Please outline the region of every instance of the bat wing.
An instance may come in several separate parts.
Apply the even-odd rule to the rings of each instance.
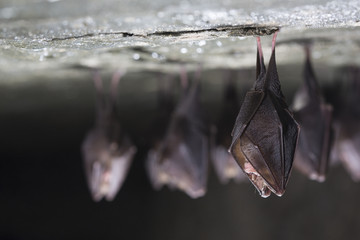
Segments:
[[[259,192],[262,197],[268,197],[271,191],[280,196],[284,193],[291,169],[299,131],[299,127],[289,111],[283,97],[277,72],[275,57],[275,34],[273,40],[273,47],[268,70],[262,82],[261,71],[257,70],[257,75],[260,76],[255,83],[255,89],[263,89],[257,94],[250,91],[250,97],[246,96],[244,103],[237,118],[233,133],[233,140],[230,149],[232,154]],[[260,54],[262,57],[260,42],[258,38],[258,66]],[[243,109],[244,106],[250,107]]]
[[[127,175],[134,155],[136,151],[135,147],[126,142],[119,151],[114,150],[118,143],[109,141],[105,132],[101,129],[93,129],[85,139],[82,146],[82,152],[86,175],[88,185],[94,201],[100,201],[104,196],[108,201],[112,201],[121,187]]]
[[[266,87],[278,117],[281,130],[281,140],[280,144],[282,149],[281,150],[281,162],[282,174],[281,172],[282,187],[284,191],[289,178],[292,167],[294,156],[299,134],[300,128],[298,124],[293,117],[293,115],[288,108],[281,90],[281,87],[277,70],[276,62],[275,57],[275,46],[276,32],[273,38],[272,52],[271,57],[269,63],[268,70],[266,73]]]
[[[230,179],[233,179],[237,182],[243,181],[245,176],[243,173],[241,169],[234,159],[223,146],[218,146],[212,150],[212,160],[215,171],[219,179],[222,184],[226,184],[228,183]]]
[[[288,181],[292,167],[295,152],[297,144],[300,131],[300,126],[295,120],[292,115],[287,108],[283,108],[284,104],[280,98],[280,102],[273,94],[272,97],[273,101],[279,120],[280,120],[282,136],[281,142],[282,148],[282,166],[283,170],[282,175],[283,181],[282,179],[284,190]]]
[[[254,115],[243,134],[235,143],[233,150],[233,155],[249,178],[258,190],[261,196],[266,197],[270,195],[270,190],[280,196],[284,193],[287,180],[291,168],[293,152],[295,150],[297,129],[298,130],[296,123],[292,126],[286,122],[294,119],[283,109],[279,108],[280,104],[276,102],[276,98],[270,92],[264,99],[258,110]],[[295,129],[295,141],[293,141],[293,137],[291,133]],[[290,144],[292,149],[286,149]]]
[[[336,149],[338,153],[339,157],[345,168],[348,172],[353,180],[356,182],[360,181],[360,140],[360,136],[359,132],[360,128],[358,125],[358,120],[353,118],[351,119],[344,117],[340,127],[339,134],[338,138],[336,142]]]
[[[208,157],[209,145],[208,138],[203,134],[193,129],[193,127],[188,124],[181,121],[182,123],[176,122],[172,124],[168,132],[168,137],[163,141],[163,145],[159,150],[159,152],[152,151],[149,153],[148,168],[151,181],[155,189],[160,189],[163,185],[167,185],[172,189],[176,188],[183,191],[193,198],[197,198],[203,196],[206,191],[207,174],[208,164]]]
[[[302,102],[304,105],[298,104],[295,115],[302,127],[299,138],[299,143],[295,155],[295,166],[297,168],[311,179],[320,181],[321,182],[325,180],[332,138],[332,129],[331,125],[332,121],[332,106],[325,104],[310,61],[310,52],[309,47],[305,47],[306,57],[304,72],[304,86],[299,91],[299,93],[295,99],[295,102]]]
[[[360,182],[360,153],[359,149],[360,143],[360,137],[357,137],[353,139],[346,139],[339,142],[338,146],[340,158],[342,161],[346,169],[350,174],[351,178],[356,182]]]
[[[157,153],[152,152],[150,158],[148,166],[149,174],[154,186],[158,188],[165,184],[172,188],[176,188],[183,191],[193,198],[197,198],[202,196],[206,193],[206,188],[208,169],[209,147],[209,141],[206,130],[206,127],[202,120],[202,116],[199,111],[200,107],[197,100],[198,88],[198,84],[187,92],[177,107],[170,124],[162,144]]]
[[[112,157],[111,161],[110,176],[109,186],[108,190],[105,195],[106,200],[108,201],[112,201],[122,186],[125,180],[130,168],[133,159],[133,155],[134,155],[136,151],[136,147],[131,147],[122,155]]]
[[[243,103],[240,109],[240,111],[236,119],[235,124],[233,130],[231,134],[232,138],[232,142],[230,146],[229,151],[232,152],[233,147],[235,143],[243,133],[246,127],[256,112],[264,98],[264,92],[262,91],[249,91],[246,95]]]
[[[302,172],[312,179],[320,181],[324,181],[327,170],[328,162],[330,151],[332,131],[331,125],[332,119],[332,108],[330,105],[323,104],[319,105],[309,105],[296,113],[295,116],[301,124],[302,129],[300,133],[298,145],[295,156],[295,166]]]

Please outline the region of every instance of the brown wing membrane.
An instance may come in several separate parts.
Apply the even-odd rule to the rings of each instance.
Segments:
[[[272,54],[267,72],[262,65],[262,53],[260,41],[258,37],[258,46],[257,69],[257,77],[253,89],[248,92],[238,115],[233,132],[233,140],[229,150],[257,189],[262,197],[268,197],[272,191],[279,196],[283,195],[290,174],[299,131],[298,125],[292,116],[286,105],[281,89],[276,67],[275,56],[275,34],[273,40]]]
[[[197,198],[203,196],[206,192],[206,188],[208,169],[209,147],[209,139],[205,124],[202,117],[198,100],[199,87],[196,83],[191,89],[183,91],[185,92],[173,115],[165,137],[158,151],[152,152],[148,162],[148,168],[153,186],[158,189],[167,184],[171,188],[179,189],[183,191],[193,198]]]
[[[237,117],[235,123],[232,133],[233,138],[232,143],[229,150],[231,150],[235,140],[241,135],[252,118],[256,112],[256,111],[260,105],[264,97],[264,92],[262,91],[248,91],[246,95]]]
[[[339,157],[345,168],[349,173],[351,177],[354,181],[359,182],[360,180],[360,128],[359,124],[360,120],[360,69],[355,67],[350,67],[345,70],[350,74],[350,78],[345,89],[346,90],[346,94],[343,98],[341,110],[337,119],[337,126],[338,131],[337,138],[335,143],[335,147],[337,151]]]
[[[310,58],[309,48],[306,46],[306,57],[304,73],[304,85],[297,93],[296,97],[294,106],[299,108],[295,110],[295,116],[302,128],[302,130],[300,134],[298,147],[295,156],[295,167],[310,178],[321,182],[325,180],[329,158],[332,134],[332,107],[324,102],[323,98],[311,65]]]
[[[121,187],[127,175],[134,155],[136,151],[136,147],[131,142],[124,132],[120,124],[116,111],[115,101],[117,86],[120,76],[113,78],[112,84],[113,90],[111,98],[105,96],[100,76],[97,73],[94,78],[97,92],[96,126],[88,133],[82,145],[82,152],[88,186],[94,200],[99,201],[103,198],[109,201],[112,201]]]
[[[219,120],[216,124],[217,131],[216,134],[216,140],[212,147],[212,154],[211,159],[216,173],[219,179],[222,184],[226,184],[232,179],[236,182],[240,182],[245,179],[245,175],[243,173],[241,169],[235,160],[227,150],[228,147],[231,143],[232,139],[231,135],[233,120],[237,116],[240,106],[239,100],[237,94],[235,82],[236,72],[228,71],[226,81],[227,82],[225,88],[222,107],[221,116]]]

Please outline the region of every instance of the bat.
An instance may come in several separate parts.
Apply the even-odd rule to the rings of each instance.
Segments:
[[[327,171],[332,140],[332,114],[333,110],[331,105],[326,104],[315,76],[310,60],[310,51],[308,46],[305,47],[306,56],[304,72],[304,83],[295,96],[293,109],[295,118],[301,126],[301,130],[297,148],[295,152],[294,165],[298,170],[311,179],[323,182],[325,179]]]
[[[335,149],[338,156],[343,164],[345,168],[349,173],[351,177],[354,181],[359,182],[360,180],[360,128],[359,124],[360,120],[360,109],[359,105],[360,99],[360,70],[353,67],[348,70],[352,76],[346,89],[346,94],[345,98],[342,103],[342,107],[340,111],[336,126],[338,131],[337,136],[335,143]]]
[[[96,91],[96,116],[95,127],[89,131],[82,145],[82,152],[87,182],[89,188],[94,201],[100,201],[103,197],[108,201],[112,201],[121,187],[128,173],[133,157],[136,152],[136,148],[127,136],[120,124],[116,109],[117,86],[123,73],[119,72],[115,73],[112,79],[111,86],[111,97],[105,96],[102,80],[96,71],[94,78],[94,82]]]
[[[216,173],[219,179],[222,184],[226,184],[232,179],[236,182],[240,182],[245,179],[245,176],[241,169],[232,156],[227,150],[227,148],[231,143],[231,134],[233,121],[236,117],[240,106],[234,82],[234,74],[229,72],[226,82],[222,107],[221,117],[217,124],[217,131],[216,136],[215,145],[212,149],[212,154],[211,159]]]
[[[207,177],[208,171],[209,145],[208,131],[205,122],[201,113],[201,108],[199,102],[199,80],[190,87],[188,87],[186,74],[182,72],[183,95],[175,109],[165,136],[158,150],[149,153],[148,170],[150,173],[150,179],[152,184],[155,189],[159,189],[165,185],[172,189],[178,189],[183,191],[192,198],[197,198],[203,196],[206,192]]]
[[[267,198],[272,192],[278,196],[283,196],[291,172],[294,154],[300,129],[298,124],[293,117],[286,103],[282,93],[278,76],[275,58],[275,43],[277,32],[273,35],[272,46],[272,52],[267,71],[265,67],[261,45],[260,37],[257,37],[257,57],[256,80],[252,89],[248,91],[245,97],[236,120],[232,133],[232,141],[229,150],[232,155],[262,197]]]
[[[172,114],[174,110],[175,106],[174,98],[172,88],[173,90],[173,79],[169,79],[169,76],[158,79],[157,104],[157,109],[155,118],[151,126],[153,127],[149,130],[151,131],[150,149],[148,152],[146,162],[146,168],[149,179],[155,189],[160,190],[163,184],[158,180],[158,172],[157,155],[160,151]]]

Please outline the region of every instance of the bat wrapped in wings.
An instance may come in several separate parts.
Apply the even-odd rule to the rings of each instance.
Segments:
[[[275,42],[277,33],[275,32],[272,43],[272,53],[267,71],[265,67],[260,40],[258,36],[257,41],[258,50],[257,53],[257,63],[256,80],[252,89],[247,92],[234,126],[232,134],[232,142],[229,150],[233,156],[263,198],[270,196],[271,192],[279,196],[283,195],[290,175],[299,132],[299,126],[293,117],[286,104],[282,93],[278,76],[275,58]]]
[[[88,186],[94,201],[99,201],[103,198],[109,201],[112,201],[121,187],[128,173],[136,148],[126,135],[119,121],[116,109],[116,104],[117,88],[122,72],[117,72],[113,77],[111,84],[111,98],[107,97],[104,92],[102,81],[98,73],[95,73],[94,81],[97,94],[96,99],[97,106],[96,109],[96,119],[95,126],[87,135],[82,145],[82,152]]]
[[[225,89],[224,94],[224,98],[222,106],[221,117],[216,125],[217,127],[215,143],[212,149],[212,154],[211,159],[216,173],[221,183],[225,184],[229,182],[229,180],[234,179],[235,182],[239,182],[243,181],[246,177],[237,163],[230,153],[226,150],[231,143],[231,135],[233,121],[236,117],[240,106],[234,79],[237,75],[233,71],[229,71],[227,76]]]
[[[304,84],[297,93],[294,100],[294,104],[293,108],[294,112],[294,116],[301,126],[301,131],[299,136],[299,140],[294,159],[294,166],[311,179],[316,180],[321,182],[325,180],[328,164],[331,146],[332,132],[332,105],[326,104],[322,96],[321,91],[316,79],[310,60],[310,51],[309,46],[305,47],[306,57],[304,73]]]
[[[360,110],[360,69],[355,67],[348,67],[347,71],[351,77],[350,82],[349,80],[346,89],[345,87],[346,93],[341,102],[341,109],[339,109],[339,113],[336,120],[336,124],[337,136],[335,142],[335,149],[338,156],[345,168],[349,173],[351,177],[354,181],[359,182],[360,180]]]
[[[148,171],[150,176],[151,183],[155,189],[160,189],[163,185],[167,185],[173,189],[178,189],[183,191],[192,198],[197,198],[203,196],[206,192],[207,177],[208,171],[209,143],[208,130],[202,116],[199,101],[199,83],[198,81],[191,87],[184,87],[183,95],[173,114],[168,128],[164,138],[158,149],[149,153],[147,164]],[[182,76],[183,83],[187,82],[185,72]]]
[[[158,162],[158,156],[164,144],[164,139],[166,135],[172,115],[174,111],[175,105],[173,90],[173,79],[170,79],[169,76],[163,77],[158,78],[157,102],[157,106],[155,118],[152,122],[150,132],[150,148],[147,155],[146,164],[146,169],[151,183],[156,190],[159,190],[165,184],[160,179],[160,170],[161,168]]]

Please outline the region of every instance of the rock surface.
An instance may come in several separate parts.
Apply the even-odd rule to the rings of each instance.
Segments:
[[[21,80],[34,74],[51,75],[56,70],[62,69],[67,70],[76,67],[93,67],[110,70],[121,67],[133,71],[151,70],[172,71],[181,63],[193,66],[197,63],[202,63],[205,68],[238,68],[254,66],[256,46],[252,35],[267,35],[280,28],[278,43],[277,58],[279,64],[297,64],[303,61],[301,48],[291,40],[310,39],[314,42],[314,57],[318,63],[334,66],[349,64],[360,63],[360,50],[358,37],[360,33],[360,1],[323,0],[287,1],[274,0],[266,1],[238,1],[234,0],[218,1],[199,0],[193,1],[151,1],[83,0],[75,1],[53,0],[3,0],[0,4],[0,71],[6,79]],[[265,38],[264,46],[270,45],[270,38]]]

